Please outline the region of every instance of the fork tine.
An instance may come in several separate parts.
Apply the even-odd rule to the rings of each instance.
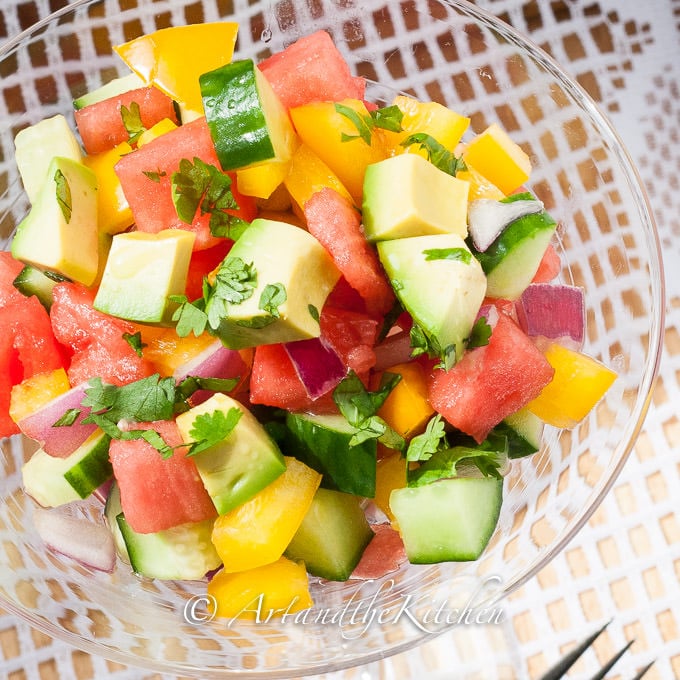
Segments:
[[[652,661],[647,665],[640,670],[632,679],[633,680],[641,680],[641,679],[651,668],[654,664],[656,662]]]
[[[585,651],[590,647],[600,634],[604,631],[611,621],[608,621],[598,630],[592,634],[564,656],[561,660],[541,676],[540,680],[558,680],[563,677]]]
[[[600,671],[593,676],[590,680],[603,680],[608,672],[617,662],[630,647],[634,642],[634,640],[631,640],[604,665]]]

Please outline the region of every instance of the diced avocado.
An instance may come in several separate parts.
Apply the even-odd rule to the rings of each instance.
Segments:
[[[288,434],[285,444],[288,448],[289,452],[314,469],[323,474],[322,485],[354,495],[372,498],[375,494],[377,445],[375,439],[369,439],[351,447],[350,441],[357,431],[340,415],[315,415],[299,413],[287,413],[286,420]]]
[[[22,130],[15,136],[15,160],[20,173],[25,190],[31,203],[35,202],[42,187],[53,174],[48,172],[53,157],[61,157],[68,158],[78,163],[82,162],[82,152],[79,144],[65,117],[61,113],[55,116],[42,120],[36,124]]]
[[[44,272],[27,264],[13,281],[13,285],[23,294],[28,297],[35,295],[49,312],[53,301],[52,292],[55,285],[61,281],[67,280],[65,277],[51,272]]]
[[[214,521],[210,520],[179,525],[159,532],[144,534],[135,532],[129,525],[121,512],[116,519],[126,546],[132,568],[136,573],[151,578],[170,580],[202,580],[208,572],[220,567],[221,561],[212,543],[211,538]]]
[[[102,86],[77,98],[73,102],[74,109],[79,110],[89,105],[95,104],[110,98],[145,86],[144,81],[135,73],[131,73],[124,76],[117,78],[111,80]]]
[[[380,259],[391,281],[397,296],[405,308],[428,337],[436,340],[444,355],[460,359],[486,293],[486,278],[477,260],[473,257],[463,239],[458,234],[438,234],[379,242],[377,246]]]
[[[346,581],[358,563],[364,551],[374,534],[361,507],[359,499],[355,496],[334,490],[319,488],[306,515],[284,554],[288,558],[295,561],[303,560],[310,574],[331,580]]]
[[[17,259],[41,269],[52,271],[88,286],[96,280],[99,261],[99,241],[97,225],[97,184],[96,175],[82,164],[64,157],[54,157],[50,164],[47,177],[27,217],[19,224],[11,246],[12,255]]]
[[[414,564],[433,563],[445,561],[466,561],[478,559],[492,535],[499,517],[502,498],[503,480],[495,477],[454,477],[415,487],[406,487],[393,490],[390,496],[390,508],[396,519],[409,561]]]
[[[287,342],[320,336],[320,326],[309,309],[321,310],[327,297],[340,275],[329,254],[314,237],[305,230],[287,223],[265,219],[255,219],[235,244],[218,270],[217,279],[233,265],[247,265],[250,269],[249,279],[254,285],[247,298],[237,303],[230,303],[215,333],[228,348],[237,349],[266,344]],[[218,303],[211,300],[206,304],[206,311],[210,316],[212,307]]]
[[[467,235],[467,204],[469,183],[445,173],[421,156],[414,154],[401,154],[368,166],[364,180],[363,205],[363,225],[367,239],[372,242],[441,233],[456,233],[464,239]]]
[[[544,424],[542,420],[525,407],[505,418],[500,424],[495,427],[494,431],[506,436],[508,441],[508,457],[512,459],[526,456],[537,452],[541,446]]]
[[[248,167],[270,160],[289,161],[297,143],[296,136],[287,112],[264,75],[249,58],[232,62],[200,76],[199,80],[206,119],[222,169],[226,171]]]
[[[285,460],[278,447],[255,417],[237,401],[225,394],[217,393],[201,404],[178,416],[176,421],[183,440],[187,443],[196,441],[196,435],[191,433],[198,418],[206,418],[217,412],[227,415],[232,409],[237,409],[241,415],[235,427],[224,439],[207,449],[192,456],[204,485],[220,515],[225,514],[251,498],[282,474],[286,468]]]
[[[493,243],[483,253],[472,249],[487,276],[487,292],[490,297],[514,300],[518,298],[531,282],[538,268],[544,253],[552,238],[557,226],[556,221],[544,210],[540,212],[526,215],[510,223]],[[508,201],[531,200],[535,198],[529,193],[517,193],[503,200]]]
[[[41,449],[37,450],[22,468],[23,485],[28,494],[44,507],[54,507],[87,497],[112,476],[113,472],[109,459],[108,452],[110,437],[99,430],[88,438],[85,442],[66,458],[51,456]]]
[[[169,300],[169,296],[183,295],[195,236],[193,232],[177,229],[168,229],[157,233],[133,232],[114,235],[100,285],[93,306],[100,311],[122,318],[143,323],[168,324],[177,305]]]

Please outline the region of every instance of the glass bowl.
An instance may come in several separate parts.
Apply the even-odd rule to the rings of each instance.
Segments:
[[[0,47],[0,230],[5,243],[28,208],[13,158],[13,137],[19,129],[60,112],[72,119],[72,99],[125,72],[110,47],[165,26],[223,19],[241,23],[236,56],[260,59],[313,30],[328,29],[355,72],[370,79],[366,98],[389,103],[396,90],[443,103],[471,118],[474,132],[497,120],[530,155],[534,169],[529,185],[560,224],[556,244],[563,263],[560,280],[585,287],[587,307],[586,351],[620,374],[608,394],[579,426],[569,432],[548,429],[541,452],[514,464],[505,482],[505,498],[496,533],[478,562],[406,567],[378,582],[313,585],[316,609],[305,619],[244,624],[209,619],[202,596],[206,585],[137,579],[122,563],[113,574],[97,573],[47,551],[33,527],[34,504],[21,492],[20,467],[34,447],[18,437],[4,442],[0,462],[0,594],[4,606],[39,629],[91,653],[151,669],[198,677],[287,678],[356,666],[405,650],[463,621],[450,614],[466,603],[493,611],[507,595],[545,566],[577,533],[607,493],[626,460],[645,416],[659,359],[663,325],[663,282],[660,252],[652,214],[638,176],[617,135],[584,92],[539,49],[496,18],[465,2],[437,0],[291,0],[258,2],[253,0],[86,0],[73,3]],[[94,500],[69,507],[74,514],[101,517],[102,506]]]

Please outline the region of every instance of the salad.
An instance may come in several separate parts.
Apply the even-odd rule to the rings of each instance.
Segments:
[[[144,578],[205,580],[219,616],[245,615],[254,596],[262,597],[267,609],[290,612],[311,606],[310,577],[337,580],[378,578],[407,560],[414,564],[478,559],[494,532],[503,499],[503,478],[513,461],[539,451],[544,426],[573,427],[589,413],[617,376],[582,351],[585,324],[583,290],[556,282],[561,263],[553,242],[557,224],[529,188],[531,160],[497,123],[472,134],[468,118],[442,105],[401,95],[385,106],[365,100],[365,80],[354,75],[326,32],[310,34],[258,64],[232,58],[238,25],[225,22],[164,29],[114,48],[131,72],[74,100],[75,130],[61,114],[24,129],[16,136],[16,161],[32,206],[0,260],[0,314],[4,319],[0,397],[0,437],[23,433],[39,446],[22,470],[25,491],[37,502],[36,527],[49,546],[95,568],[112,571],[120,561]],[[105,502],[102,526],[44,511],[92,497]]]

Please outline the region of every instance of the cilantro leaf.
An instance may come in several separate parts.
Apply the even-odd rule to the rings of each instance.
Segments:
[[[397,105],[390,106],[381,108],[370,112],[374,127],[383,129],[394,132],[402,132],[402,127],[403,113]]]
[[[137,332],[132,334],[125,332],[122,337],[126,341],[139,357],[143,356],[142,349],[148,345],[142,342],[141,336],[141,332]]]
[[[467,348],[470,349],[488,345],[492,334],[492,328],[488,323],[486,318],[482,316],[474,324],[467,342]]]
[[[198,415],[194,420],[189,434],[194,440],[187,455],[194,455],[208,449],[227,438],[235,428],[242,416],[242,411],[235,407],[231,407],[227,413],[220,410],[216,410],[212,412]]]
[[[318,323],[320,323],[320,314],[318,308],[312,304],[308,304],[308,310],[311,317]]]
[[[267,327],[276,321],[276,317],[270,315],[265,316],[257,316],[246,319],[242,319],[236,320],[236,324],[244,328],[259,329]]]
[[[443,446],[441,445],[446,443],[446,439],[445,427],[440,414],[436,414],[428,423],[425,430],[422,434],[415,436],[410,442],[406,454],[406,461],[423,461],[427,460]]]
[[[70,408],[55,422],[52,425],[52,427],[61,427],[70,426],[74,424],[79,416],[83,412],[79,409],[75,408]]]
[[[424,462],[416,469],[408,471],[408,487],[425,485],[441,479],[481,473],[483,476],[501,478],[500,469],[501,461],[507,454],[507,438],[503,436],[491,436],[480,444],[472,443],[468,445],[464,445],[441,449],[433,453],[429,459]]]
[[[132,101],[128,110],[127,106],[121,105],[120,112],[123,124],[129,136],[128,143],[132,145],[136,143],[140,137],[146,130],[141,118],[141,113],[139,103]]]
[[[411,356],[415,357],[426,353],[431,358],[439,358],[440,362],[436,367],[448,370],[456,363],[456,345],[452,344],[442,347],[437,337],[428,333],[418,324],[414,323],[410,331],[410,339],[412,351]]]
[[[402,124],[403,114],[399,107],[394,105],[372,111],[368,114],[364,114],[356,111],[352,108],[337,102],[335,105],[335,111],[350,121],[357,131],[357,135],[349,135],[343,132],[340,139],[344,142],[360,138],[368,145],[370,146],[372,142],[372,132],[374,128],[379,128],[396,132],[402,131]]]
[[[175,410],[182,407],[177,405],[181,399],[185,401],[198,390],[207,390],[215,392],[222,392],[227,393],[233,390],[237,386],[240,381],[240,377],[230,378],[207,378],[196,376],[186,376],[177,386],[177,393]]]
[[[257,274],[252,263],[248,264],[238,257],[231,257],[224,260],[217,271],[214,284],[210,292],[211,297],[218,297],[232,304],[238,304],[251,297],[257,284]]]
[[[56,199],[63,216],[67,224],[70,223],[72,212],[72,198],[70,186],[68,181],[61,169],[57,169],[54,175],[53,179],[56,185]]]
[[[333,398],[341,413],[352,427],[358,430],[350,440],[350,446],[355,446],[369,439],[377,439],[385,445],[403,451],[405,440],[389,426],[383,419],[376,415],[377,412],[401,378],[399,374],[384,373],[377,391],[372,392],[367,390],[358,376],[353,370],[338,384],[333,393]]]
[[[172,320],[178,322],[175,329],[178,337],[185,337],[193,332],[196,337],[200,336],[205,330],[208,323],[208,316],[202,308],[202,299],[194,303],[190,302],[185,295],[173,295],[168,298],[170,301],[178,303],[178,308],[173,312]]]
[[[426,261],[441,260],[459,261],[468,264],[471,262],[472,254],[468,249],[459,247],[455,248],[427,249],[423,251]]]
[[[278,307],[287,301],[287,295],[285,287],[282,283],[266,284],[261,294],[258,306],[260,310],[267,312],[271,317],[280,318]]]
[[[201,215],[210,214],[209,228],[213,236],[237,239],[249,224],[233,213],[239,209],[231,189],[232,179],[213,165],[208,164],[198,157],[194,157],[193,162],[185,158],[180,161],[178,171],[171,175],[171,188],[173,201],[178,217],[187,224],[192,224],[199,210]]]
[[[428,160],[438,168],[450,175],[454,176],[459,172],[465,170],[467,167],[461,157],[457,157],[433,137],[425,133],[416,133],[409,136],[401,142],[401,146],[406,147],[417,144],[422,149],[426,151],[428,155]]]
[[[143,171],[143,173],[147,178],[156,183],[160,183],[161,178],[167,176],[167,172],[159,170],[153,171]]]

